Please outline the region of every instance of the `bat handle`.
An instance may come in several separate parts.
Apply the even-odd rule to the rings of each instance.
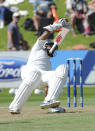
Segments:
[[[52,54],[58,45],[58,44],[55,40],[54,44],[50,50],[49,53]]]

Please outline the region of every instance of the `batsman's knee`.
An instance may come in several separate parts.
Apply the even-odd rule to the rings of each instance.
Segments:
[[[24,82],[29,85],[32,86],[36,86],[39,82],[40,84],[41,79],[41,75],[40,71],[33,71],[29,74],[28,74],[27,78],[24,79]]]
[[[61,65],[59,66],[58,66],[55,73],[56,75],[56,77],[63,78],[67,78],[67,70],[68,72],[67,67],[66,65]]]
[[[21,78],[22,80],[26,79],[28,74],[28,70],[26,65],[25,65],[21,67]]]

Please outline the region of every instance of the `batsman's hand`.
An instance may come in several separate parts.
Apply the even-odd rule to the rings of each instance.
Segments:
[[[70,21],[69,23],[68,19],[64,18],[60,18],[62,19],[59,19],[58,24],[61,24],[63,28],[64,27],[70,27]]]

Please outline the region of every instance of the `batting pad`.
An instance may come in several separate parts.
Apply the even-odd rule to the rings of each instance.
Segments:
[[[34,89],[38,87],[40,83],[41,80],[40,77],[41,79],[40,74],[41,76],[40,72],[34,71],[33,73],[32,71],[31,77],[24,80],[17,91],[16,95],[12,103],[10,104],[9,109],[12,110],[21,110],[22,107],[28,98],[31,94],[33,90]]]
[[[58,97],[63,87],[66,82],[67,78],[67,67],[63,65],[61,66],[60,66],[56,69],[54,77],[53,76],[52,80],[49,81],[49,87],[47,96],[45,97],[45,101],[56,100]]]

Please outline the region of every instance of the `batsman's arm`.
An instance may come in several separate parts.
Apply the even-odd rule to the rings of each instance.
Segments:
[[[53,46],[52,47],[49,52],[51,55],[58,47],[58,43],[55,41]]]
[[[43,33],[39,38],[40,40],[44,40],[48,39],[48,38],[51,33],[50,31],[44,31]]]

